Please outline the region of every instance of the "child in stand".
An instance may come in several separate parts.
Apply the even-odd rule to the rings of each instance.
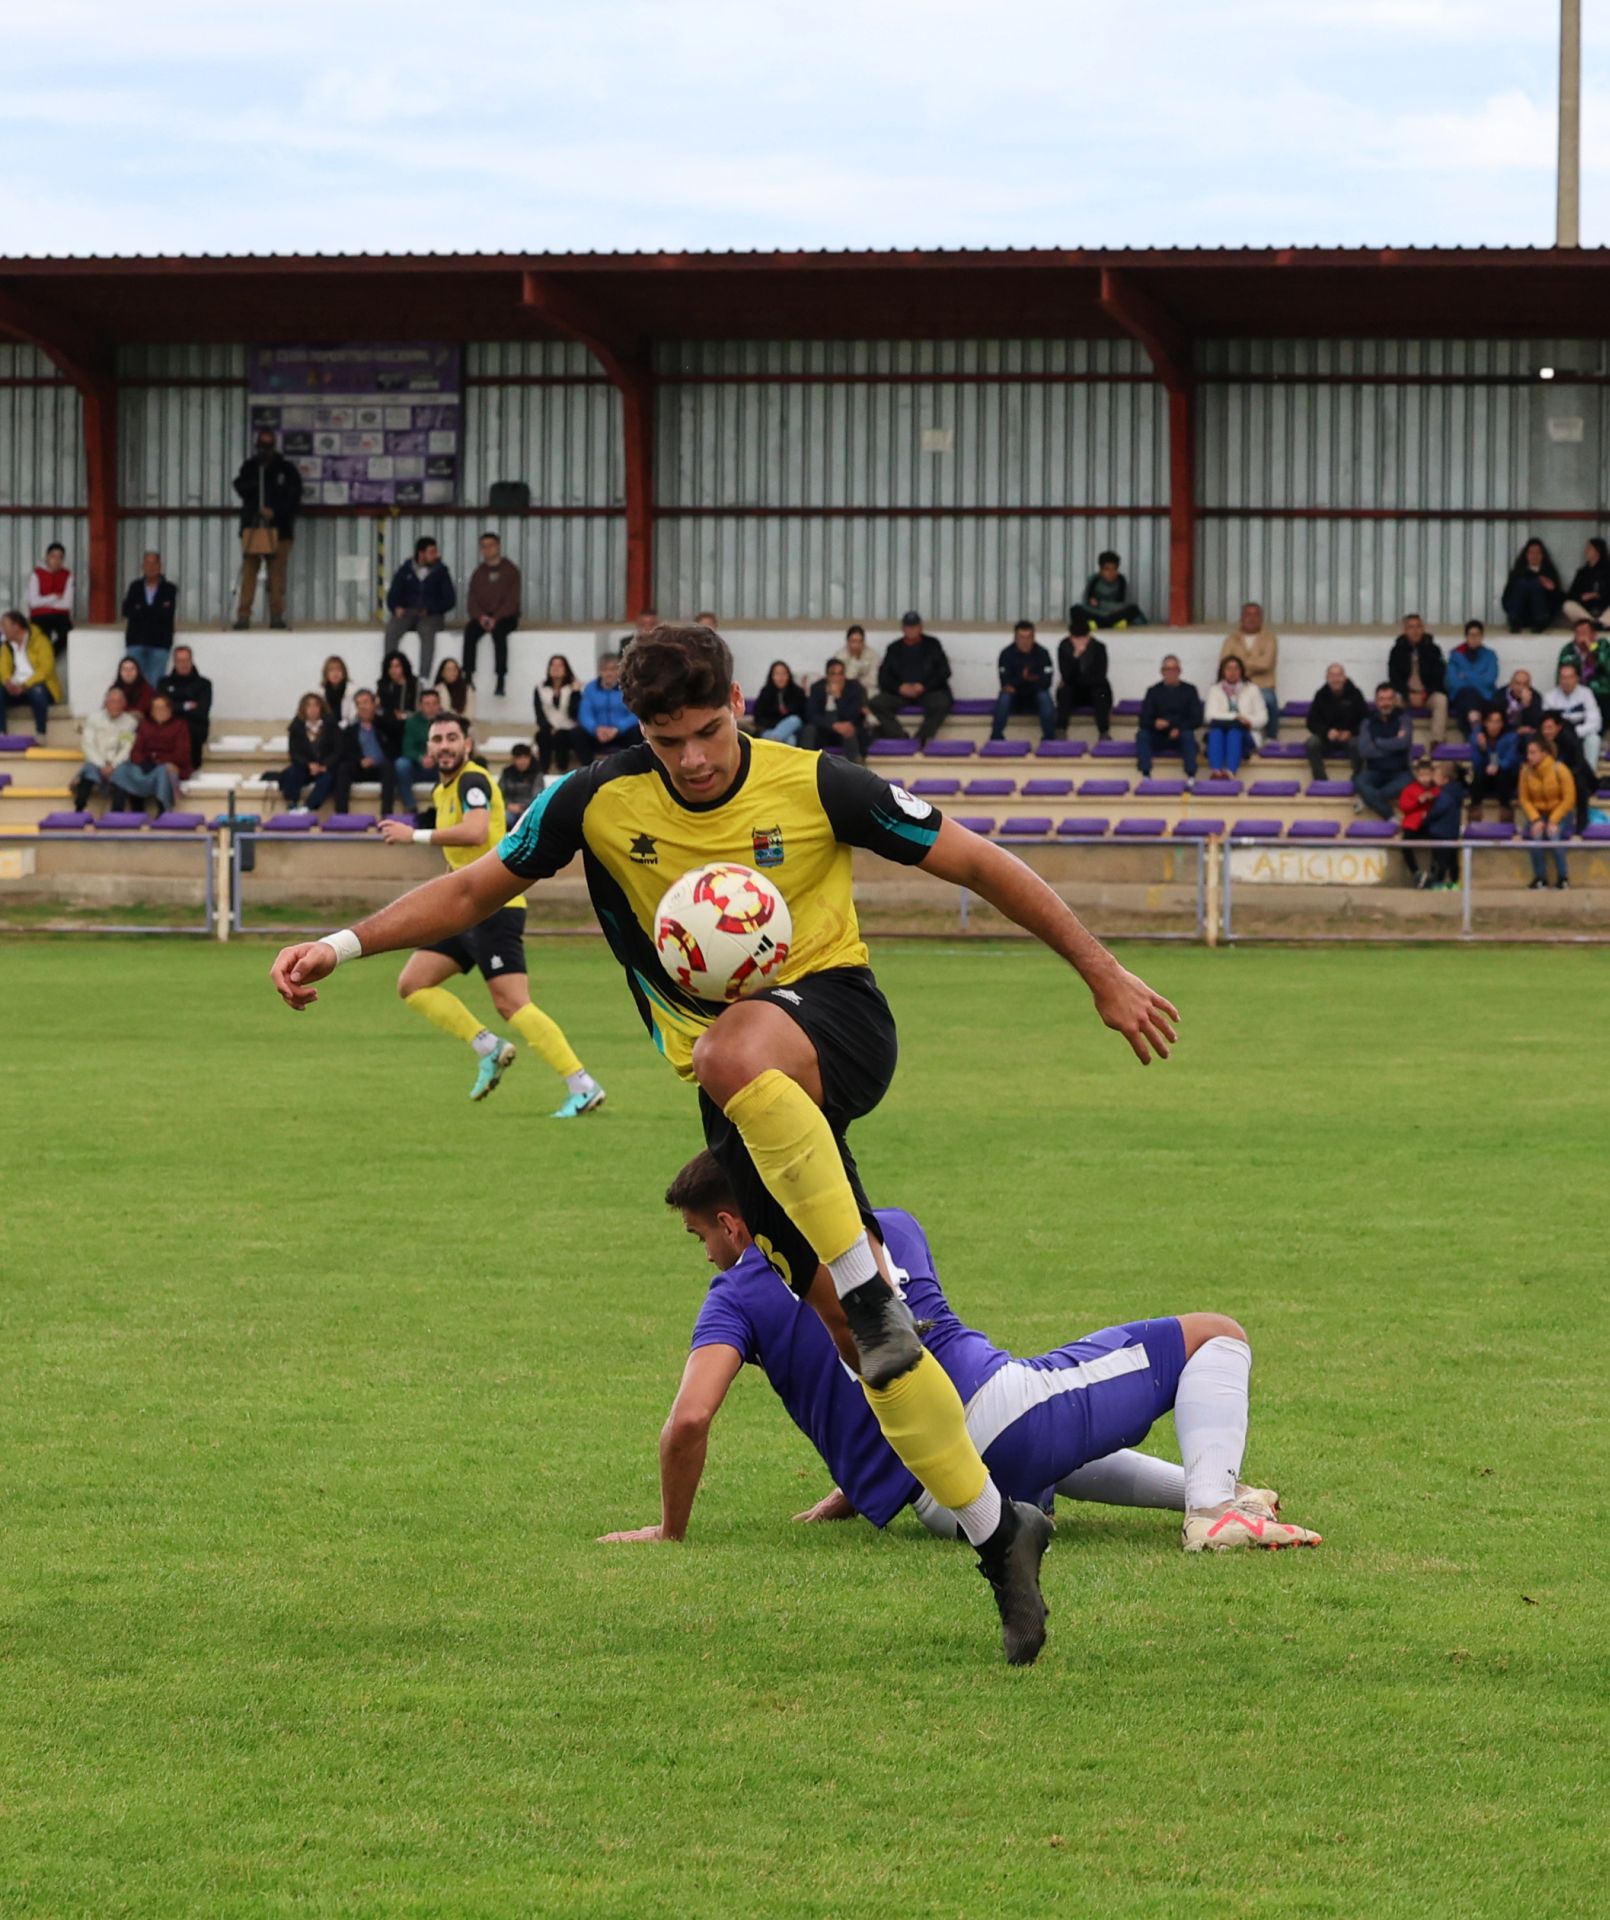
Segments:
[[[1422,759],[1416,763],[1411,783],[1399,795],[1396,804],[1402,820],[1404,841],[1417,840],[1438,841],[1459,839],[1462,825],[1464,789],[1452,764]],[[1454,888],[1457,855],[1453,848],[1437,848],[1431,852],[1429,870],[1421,869],[1417,854],[1405,843],[1402,853],[1417,890]]]

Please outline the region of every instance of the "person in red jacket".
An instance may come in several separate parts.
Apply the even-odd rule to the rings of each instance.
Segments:
[[[189,730],[185,722],[174,714],[171,699],[160,693],[152,696],[149,715],[141,718],[129,761],[114,769],[111,784],[141,803],[155,796],[162,811],[174,808],[183,782],[191,777],[193,772]]]

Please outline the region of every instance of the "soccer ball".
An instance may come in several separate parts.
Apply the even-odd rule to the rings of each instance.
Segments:
[[[786,961],[792,939],[791,913],[779,890],[764,875],[743,865],[716,863],[685,873],[662,896],[655,915],[655,944],[662,965],[670,978],[701,1000],[731,1003],[774,982]]]

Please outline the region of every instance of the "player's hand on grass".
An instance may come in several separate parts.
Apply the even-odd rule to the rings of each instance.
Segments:
[[[1175,1024],[1180,1018],[1173,1004],[1125,969],[1118,966],[1091,987],[1096,1008],[1105,1025],[1123,1035],[1142,1064],[1149,1064],[1153,1053],[1165,1061],[1177,1038]]]
[[[314,1003],[319,996],[312,983],[327,977],[337,965],[336,954],[326,941],[302,942],[281,950],[271,968],[271,983],[291,1009],[299,1011]]]
[[[380,822],[379,830],[384,840],[390,844],[398,844],[412,841],[413,829],[405,823],[395,820],[387,819]]]
[[[636,1529],[613,1532],[598,1537],[597,1544],[613,1544],[659,1542],[663,1541],[667,1538],[660,1524],[653,1524]]]
[[[856,1510],[841,1490],[836,1487],[830,1494],[810,1508],[793,1516],[796,1522],[808,1523],[849,1520],[856,1517]]]

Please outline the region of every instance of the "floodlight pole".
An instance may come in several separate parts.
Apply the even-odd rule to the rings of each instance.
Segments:
[[[1558,124],[1557,201],[1556,247],[1574,249],[1580,247],[1580,106],[1581,84],[1581,0],[1561,0]]]

